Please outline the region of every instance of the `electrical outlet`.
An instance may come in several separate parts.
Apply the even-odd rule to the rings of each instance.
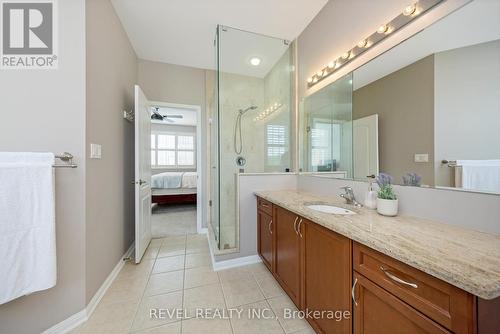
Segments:
[[[429,155],[427,154],[415,154],[414,157],[414,162],[419,163],[424,163],[429,162]]]
[[[102,157],[102,152],[101,145],[97,144],[92,144],[91,142],[90,147],[90,158],[93,159],[101,159]]]

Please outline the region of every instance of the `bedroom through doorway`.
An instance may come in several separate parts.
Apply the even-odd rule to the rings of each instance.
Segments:
[[[203,232],[201,220],[201,170],[202,166],[201,159],[201,128],[200,124],[201,116],[201,106],[184,105],[160,102],[151,102],[151,167],[152,209],[151,230],[153,239],[176,235],[196,234]]]

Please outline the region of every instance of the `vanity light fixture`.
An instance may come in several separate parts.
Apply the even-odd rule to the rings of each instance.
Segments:
[[[410,16],[416,14],[418,14],[417,10],[417,6],[415,4],[411,4],[413,5],[408,6],[404,9],[403,14],[405,16]]]
[[[370,46],[369,43],[368,39],[364,39],[357,44],[359,46],[357,47],[364,48],[368,48]]]
[[[274,113],[283,106],[281,105],[283,104],[276,102],[270,106],[264,111],[259,114],[258,116],[253,119],[255,123],[256,122],[262,120]]]
[[[351,62],[355,58],[367,51],[372,46],[380,42],[386,38],[392,33],[402,28],[413,21],[415,19],[421,14],[431,9],[445,0],[420,0],[407,6],[400,14],[390,21],[380,26],[377,31],[361,40],[355,47],[344,53],[341,57],[331,61],[328,65],[307,79],[307,83],[308,89],[322,80],[334,73],[340,68]]]
[[[380,34],[390,34],[388,33],[392,32],[391,27],[387,24],[383,24],[385,25],[381,25],[378,29],[377,32]]]

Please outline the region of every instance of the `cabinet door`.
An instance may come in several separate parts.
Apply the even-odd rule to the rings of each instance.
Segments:
[[[276,226],[275,225],[276,236],[275,240],[276,244],[276,257],[275,270],[276,278],[282,287],[295,304],[299,307],[300,299],[300,237],[296,229],[300,218],[295,214],[279,207],[278,207],[275,214]]]
[[[399,333],[404,334],[451,333],[443,327],[411,307],[393,295],[387,292],[363,276],[355,272],[354,276],[355,284],[354,293],[354,298],[357,304],[354,305],[354,333],[358,334]]]
[[[273,239],[273,226],[272,217],[266,213],[259,210],[257,211],[258,218],[258,250],[259,254],[263,261],[270,271],[273,271],[273,250],[274,246]]]
[[[317,333],[332,333],[347,334],[352,332],[352,316],[351,287],[352,277],[351,240],[311,222],[307,221],[300,226],[304,237],[303,248],[303,304],[304,309],[312,311],[342,311],[342,319],[329,317],[325,315],[321,317],[308,319]]]

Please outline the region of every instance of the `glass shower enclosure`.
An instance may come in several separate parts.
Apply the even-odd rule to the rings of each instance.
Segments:
[[[238,186],[238,175],[242,173],[268,173],[289,172],[292,166],[291,158],[292,88],[294,74],[292,44],[286,40],[262,35],[224,26],[218,26],[214,42],[214,49],[216,57],[216,70],[207,77],[207,87],[210,87],[208,105],[210,117],[210,165],[211,199],[209,228],[220,250],[229,252],[239,247]]]

